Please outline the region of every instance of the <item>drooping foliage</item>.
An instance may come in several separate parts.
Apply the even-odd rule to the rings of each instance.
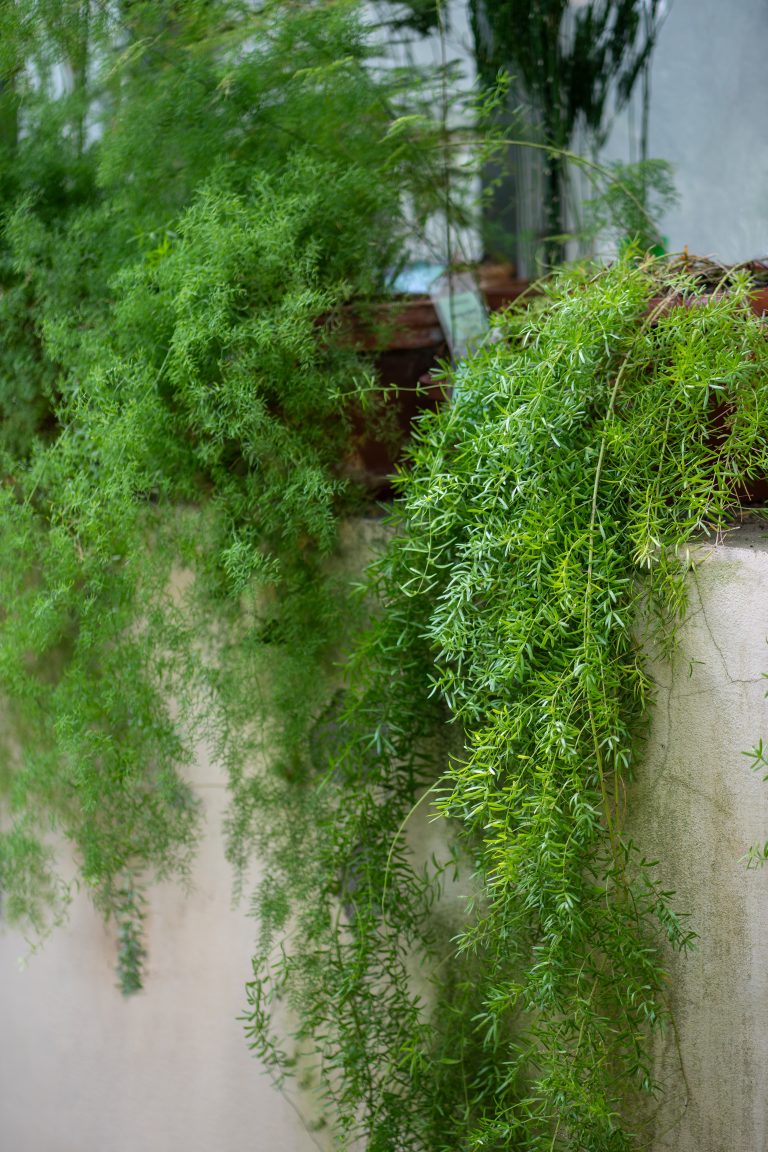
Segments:
[[[321,689],[320,669],[339,645],[339,582],[327,568],[340,517],[359,498],[345,468],[356,438],[379,411],[368,361],[355,350],[345,305],[380,293],[402,258],[403,237],[444,197],[433,190],[434,143],[443,130],[425,115],[430,79],[378,67],[356,4],[134,3],[110,6],[52,0],[2,7],[2,231],[0,235],[0,587],[2,591],[0,662],[4,723],[3,788],[8,819],[0,843],[0,876],[7,915],[43,927],[47,904],[65,898],[50,855],[48,832],[62,833],[74,846],[83,881],[120,931],[123,988],[139,985],[141,890],[152,876],[186,871],[198,828],[197,804],[182,774],[201,723],[236,780],[246,750],[268,737],[281,770],[290,773]],[[254,699],[261,691],[281,718],[272,725]],[[258,689],[259,669],[278,663],[280,671]]]
[[[653,694],[640,637],[667,651],[684,616],[691,541],[727,527],[749,482],[768,468],[768,346],[763,325],[750,311],[745,280],[737,275],[704,301],[701,284],[682,269],[628,260],[604,271],[562,275],[529,310],[498,321],[501,339],[458,367],[451,405],[422,419],[394,517],[393,536],[372,568],[368,587],[379,607],[350,665],[347,694],[327,721],[332,769],[318,775],[299,837],[278,843],[258,908],[265,936],[250,996],[256,1047],[269,1058],[264,1004],[272,997],[298,1014],[301,1051],[313,1050],[332,1113],[373,1148],[617,1150],[642,1146],[641,1133],[625,1119],[632,1094],[654,1092],[650,1039],[666,1023],[664,949],[688,949],[694,933],[675,907],[663,864],[645,861],[624,828]],[[441,813],[442,841],[431,864],[407,832],[423,800]]]
[[[434,178],[426,97],[406,103],[413,76],[376,77],[354,5],[115,4],[50,0],[1,8],[2,235],[0,239],[0,679],[2,719],[0,875],[4,914],[40,929],[64,898],[49,833],[72,843],[82,882],[117,928],[121,988],[131,993],[142,981],[144,888],[156,876],[186,873],[198,830],[199,810],[184,773],[201,734],[230,773],[229,855],[240,873],[257,850],[267,870],[254,904],[261,925],[246,1025],[254,1047],[280,1076],[298,1066],[344,1146],[386,1150],[522,1149],[603,1152],[637,1146],[623,1108],[628,1093],[652,1088],[648,1039],[665,1017],[663,947],[691,944],[659,866],[643,861],[625,831],[625,814],[652,695],[635,626],[669,646],[684,610],[689,541],[727,526],[745,483],[768,468],[766,343],[743,277],[724,278],[705,304],[685,268],[627,258],[611,269],[562,275],[528,309],[499,321],[498,338],[455,371],[453,403],[421,422],[388,542],[370,541],[378,555],[362,594],[351,596],[338,525],[359,499],[345,469],[348,451],[375,405],[367,362],[351,346],[346,304],[373,296],[398,260],[402,233],[430,209]],[[426,849],[414,845],[411,828],[430,807],[440,817]],[[352,648],[345,677],[333,661]]]

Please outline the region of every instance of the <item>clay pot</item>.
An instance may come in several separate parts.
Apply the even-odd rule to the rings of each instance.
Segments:
[[[383,386],[393,390],[386,393],[384,421],[394,435],[383,438],[366,430],[362,418],[356,421],[356,434],[354,447],[344,471],[363,484],[373,496],[386,500],[393,495],[392,478],[404,444],[408,439],[413,421],[420,411],[436,409],[445,397],[443,389],[431,383],[429,372],[448,356],[448,348],[436,313],[429,296],[399,296],[368,309],[350,314],[350,336],[359,347],[374,354],[374,367]],[[424,379],[430,382],[425,386],[420,382]]]
[[[528,290],[530,282],[517,277],[515,267],[510,264],[481,264],[476,270],[479,285],[485,296],[489,311],[493,312],[507,306]]]
[[[374,354],[375,367],[383,386],[397,389],[387,396],[389,424],[399,430],[401,445],[366,434],[360,420],[355,445],[344,470],[364,483],[371,493],[383,499],[392,495],[392,476],[415,417],[424,410],[436,410],[448,394],[439,377],[440,363],[449,359],[449,352],[436,311],[428,295],[404,294],[386,301],[344,310],[340,323],[348,326],[350,338],[359,347]],[[510,304],[528,289],[528,281],[517,279],[512,265],[480,265],[477,271],[478,283],[485,295],[490,312]]]

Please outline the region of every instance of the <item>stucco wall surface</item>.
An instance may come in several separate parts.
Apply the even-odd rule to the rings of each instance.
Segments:
[[[744,858],[751,844],[768,840],[768,786],[743,753],[768,736],[767,680],[761,674],[768,669],[768,530],[742,527],[716,546],[702,546],[695,555],[702,562],[690,579],[690,610],[673,663],[656,662],[652,669],[658,688],[649,746],[630,797],[631,829],[650,859],[656,859],[666,886],[677,891],[675,907],[688,914],[699,939],[692,954],[669,957],[670,992],[675,1024],[659,1042],[658,1077],[670,1090],[655,1118],[653,1152],[764,1152],[768,1147],[768,869],[748,870]]]
[[[173,881],[148,892],[146,933],[149,961],[144,990],[125,1000],[115,986],[116,941],[83,892],[75,895],[66,924],[56,930],[33,956],[21,935],[3,928],[0,904],[0,1152],[323,1152],[330,1142],[329,1133],[309,1132],[301,1117],[311,1124],[319,1110],[308,1097],[287,1088],[283,1096],[248,1049],[242,1021],[257,925],[248,914],[248,894],[259,883],[258,864],[246,881],[243,903],[233,907],[233,871],[225,856],[224,818],[229,800],[225,775],[202,743],[188,777],[203,804],[204,833],[186,893]],[[380,519],[356,519],[342,525],[338,570],[358,574],[387,530]],[[177,571],[174,583],[181,588],[190,576]]]
[[[28,950],[17,933],[0,932],[0,1152],[309,1152],[317,1146],[249,1052],[238,1015],[243,1012],[255,926],[243,907],[232,909],[232,871],[224,856],[221,822],[227,800],[223,779],[201,749],[193,782],[204,804],[207,831],[192,874],[192,889],[187,896],[173,883],[152,891],[148,920],[149,970],[145,990],[126,1001],[114,985],[115,942],[83,894],[76,896],[68,923],[54,933],[21,971],[17,960]]]
[[[26,946],[15,933],[0,933],[0,1152],[310,1152],[317,1144],[248,1052],[237,1016],[242,1012],[255,924],[231,902],[231,873],[223,852],[221,822],[227,800],[223,779],[202,748],[193,779],[206,808],[207,832],[186,897],[173,885],[154,890],[148,924],[150,971],[145,991],[126,1002],[114,986],[114,943],[83,895],[76,896],[68,924],[55,933],[22,972],[17,963]],[[670,1088],[653,1121],[653,1152],[764,1152],[768,1147],[768,870],[748,870],[743,860],[750,844],[768,839],[768,787],[742,754],[768,735],[768,706],[763,671],[768,671],[768,529],[741,528],[719,543],[699,547],[690,586],[690,612],[673,662],[651,662],[658,689],[648,747],[629,798],[630,832],[652,859],[700,938],[693,954],[668,958],[674,1025],[658,1042],[658,1078]],[[347,548],[368,547],[381,528],[365,524],[348,533]],[[422,835],[435,835],[426,823]]]
[[[768,145],[764,111],[768,89],[768,74],[765,63],[768,52],[768,6],[764,0],[662,0],[667,13],[653,57],[649,133],[649,157],[670,160],[681,202],[663,218],[662,227],[670,251],[679,251],[687,244],[692,254],[715,255],[726,263],[768,256],[768,209],[764,190],[768,181]],[[639,85],[631,107],[616,118],[603,158],[637,159],[641,120]]]

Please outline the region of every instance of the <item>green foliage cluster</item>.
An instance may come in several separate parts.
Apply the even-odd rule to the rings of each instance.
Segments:
[[[440,138],[411,72],[376,76],[355,4],[122,3],[29,2],[0,7],[0,196],[0,680],[2,721],[0,871],[4,914],[41,931],[67,900],[50,845],[61,835],[74,846],[81,881],[117,929],[121,989],[141,986],[145,886],[157,876],[186,875],[199,828],[199,807],[183,772],[201,735],[230,772],[229,856],[241,875],[255,850],[267,867],[254,904],[261,925],[246,1023],[253,1046],[280,1077],[296,1068],[309,1079],[342,1147],[363,1139],[372,1152],[485,1149],[620,1151],[636,1145],[621,1110],[630,1090],[652,1091],[649,1037],[665,1018],[662,948],[692,942],[658,868],[642,858],[625,832],[626,789],[634,773],[652,693],[634,627],[639,616],[664,650],[684,613],[689,542],[728,525],[745,482],[768,469],[768,345],[748,306],[748,279],[726,277],[706,303],[686,269],[627,256],[613,268],[562,274],[528,308],[499,320],[498,337],[455,371],[453,403],[421,421],[390,533],[359,595],[351,595],[340,544],[340,519],[359,505],[344,459],[366,417],[378,419],[367,363],[351,345],[346,305],[383,287],[407,227],[444,199],[444,152],[417,147]],[[409,831],[431,804],[441,817],[433,851],[416,852]],[[344,683],[333,663],[350,648]]]
[[[327,569],[340,517],[360,500],[344,468],[356,435],[378,414],[369,363],[355,350],[345,305],[376,296],[402,257],[403,237],[434,208],[437,125],[424,114],[433,81],[395,69],[379,71],[357,4],[131,3],[113,5],[50,0],[2,6],[0,305],[0,682],[3,698],[3,830],[0,839],[0,879],[6,915],[40,931],[67,899],[51,853],[51,833],[64,836],[75,848],[80,880],[119,930],[120,984],[128,991],[140,984],[142,888],[155,876],[186,873],[200,824],[197,803],[182,773],[202,724],[236,779],[248,751],[268,734],[281,772],[293,771],[322,682],[319,672],[339,645],[339,581]],[[257,685],[266,666],[278,667],[268,684]]]
[[[594,197],[584,203],[584,232],[593,238],[602,237],[611,239],[621,247],[633,246],[656,255],[664,255],[664,239],[660,234],[657,223],[678,200],[670,165],[664,160],[648,160],[632,165],[614,162],[601,172],[603,186]]]
[[[750,312],[747,278],[734,274],[704,301],[700,283],[678,266],[628,258],[609,269],[562,274],[528,310],[499,319],[500,339],[457,368],[451,405],[421,420],[388,545],[372,566],[368,589],[378,607],[350,663],[348,689],[324,722],[331,764],[308,793],[305,822],[260,846],[272,863],[257,906],[264,937],[250,994],[254,1046],[281,1070],[291,1059],[270,1046],[267,1019],[269,1000],[283,1002],[297,1019],[299,1047],[347,1136],[365,1136],[369,1148],[606,1151],[638,1147],[639,1132],[626,1118],[628,1097],[654,1092],[650,1038],[666,1022],[664,951],[690,948],[693,936],[665,884],[664,867],[645,860],[625,830],[629,786],[637,769],[653,688],[635,626],[662,651],[670,650],[685,609],[691,542],[728,527],[746,483],[768,469],[768,348],[763,324]],[[407,831],[414,807],[430,799],[442,817],[443,845],[431,862],[409,846]]]
[[[621,106],[626,101],[655,44],[654,25],[659,7],[659,0],[588,0],[569,13],[569,0],[472,0],[471,10],[478,50],[479,65],[488,79],[501,68],[507,69],[521,82],[525,96],[542,114],[548,143],[566,149],[579,120],[599,138],[604,131],[610,96]]]

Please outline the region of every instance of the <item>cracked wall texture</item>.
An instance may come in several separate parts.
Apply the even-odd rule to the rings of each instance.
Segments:
[[[699,565],[691,577],[689,612],[673,662],[653,661],[651,671],[658,686],[648,745],[629,797],[630,831],[649,858],[657,860],[665,887],[676,890],[675,908],[688,913],[699,938],[692,954],[669,957],[670,995],[676,1025],[659,1040],[656,1075],[670,1089],[653,1120],[653,1152],[763,1152],[768,1146],[768,869],[748,869],[744,858],[751,844],[768,840],[768,787],[745,754],[761,737],[768,742],[768,682],[761,673],[768,672],[768,529],[743,526],[717,545],[696,550]]]

